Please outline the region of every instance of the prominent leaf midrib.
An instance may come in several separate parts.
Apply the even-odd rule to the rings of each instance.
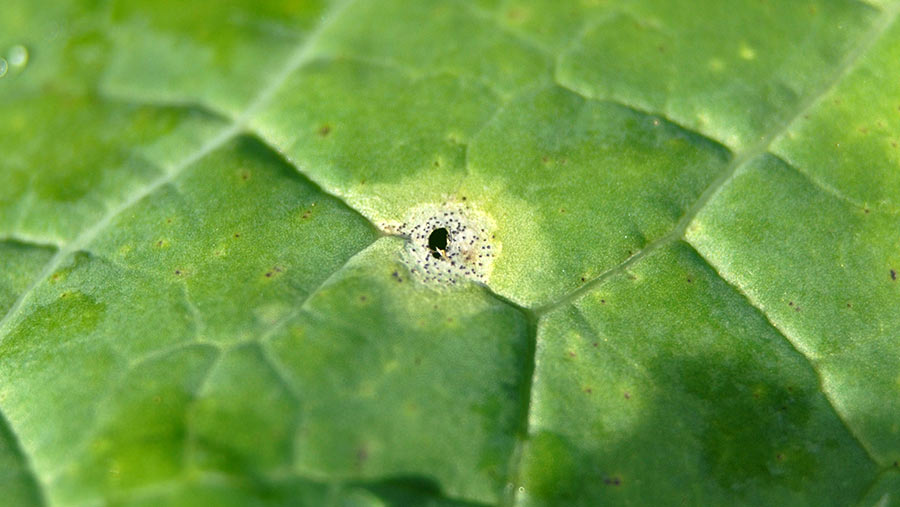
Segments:
[[[172,182],[190,165],[219,148],[243,132],[246,123],[256,112],[267,104],[289,76],[312,57],[315,44],[324,31],[354,0],[347,0],[331,9],[322,19],[318,25],[292,54],[279,73],[275,75],[250,103],[239,117],[196,150],[183,158],[162,175],[124,199],[121,203],[111,209],[95,223],[82,231],[77,237],[59,249],[30,284],[19,296],[0,321],[0,344],[9,335],[13,322],[37,287],[51,276],[70,255],[83,249],[112,224],[115,218],[161,187]],[[47,486],[41,483],[21,445],[19,445],[23,462],[23,468],[28,470],[43,500]],[[10,434],[15,435],[12,427],[10,424]],[[4,414],[0,407],[0,417]]]
[[[672,242],[683,239],[688,226],[710,201],[729,183],[744,164],[766,153],[774,142],[785,134],[792,125],[810,111],[840,83],[866,53],[884,34],[895,21],[900,11],[900,2],[883,11],[883,16],[861,38],[852,50],[848,52],[829,79],[823,80],[822,86],[815,92],[798,103],[798,107],[783,121],[777,124],[756,143],[745,150],[734,155],[729,163],[715,180],[708,186],[669,232],[653,241],[630,257],[603,272],[580,287],[557,299],[534,309],[539,315],[543,315],[558,307],[568,303],[589,292],[617,273],[633,264],[648,254]],[[708,139],[707,136],[683,126],[679,126],[684,130]],[[572,91],[589,100],[594,100],[575,90],[570,89],[561,83],[556,83],[560,86]],[[789,164],[792,168],[808,178],[804,171]],[[817,187],[830,194],[835,195],[814,181]],[[710,139],[718,144],[718,140]]]
[[[6,337],[10,320],[19,312],[23,304],[36,287],[50,276],[69,255],[84,248],[111,224],[116,217],[161,187],[174,181],[187,167],[220,147],[243,132],[247,123],[257,111],[266,105],[294,71],[312,58],[314,46],[323,32],[354,0],[348,0],[339,4],[323,17],[319,24],[291,55],[280,72],[276,73],[249,104],[240,116],[196,150],[183,158],[165,173],[124,199],[121,203],[110,210],[94,224],[83,231],[74,239],[63,246],[22,294],[8,311],[0,322],[0,343]]]

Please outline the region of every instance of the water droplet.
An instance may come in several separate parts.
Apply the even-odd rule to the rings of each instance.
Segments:
[[[8,67],[7,61],[4,58],[0,57],[0,78],[2,78],[7,73]]]
[[[29,55],[27,48],[22,45],[15,45],[10,48],[8,54],[8,61],[11,66],[19,68],[24,67],[28,63]]]

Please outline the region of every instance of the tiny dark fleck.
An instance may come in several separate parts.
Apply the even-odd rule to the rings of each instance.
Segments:
[[[325,137],[331,132],[331,128],[330,126],[326,124],[319,128],[318,133],[320,136]]]
[[[169,217],[166,221],[166,223],[172,223],[172,219],[170,218]]]
[[[367,297],[365,295],[361,295],[359,299],[364,302],[365,300],[366,302]]]
[[[586,387],[585,392],[589,394],[592,393],[592,389],[591,388],[587,388]]]
[[[630,393],[626,392],[624,392],[624,398],[626,399],[630,399]]]
[[[179,270],[175,270],[174,273],[176,275],[180,275],[181,273],[181,271]]]
[[[602,299],[600,300],[601,304],[605,304],[605,299]]]
[[[466,196],[462,196],[462,198],[460,198],[464,201],[467,200]]]
[[[274,274],[271,271],[270,272],[266,272],[265,275],[266,277],[270,277]]]
[[[687,278],[687,283],[692,283],[692,279],[691,278]]]
[[[847,303],[847,307],[850,308],[852,306],[851,303]]]
[[[869,212],[870,214],[870,210],[868,208],[864,208],[864,213],[868,214]]]
[[[162,240],[161,240],[157,242],[157,246],[162,246],[163,242]]]
[[[594,342],[592,345],[594,346],[592,347],[598,347],[598,342]]]
[[[235,233],[234,236],[235,238],[239,238],[241,236],[240,233]]]
[[[621,480],[617,477],[614,477],[610,478],[606,478],[604,479],[604,483],[608,485],[612,485],[617,486],[621,484]]]
[[[897,274],[896,270],[892,269],[890,271],[890,275],[892,280],[895,281],[897,280]]]
[[[793,304],[793,301],[789,301],[789,306],[793,306],[794,302]]]
[[[776,455],[776,459],[779,461],[782,461],[784,457],[782,457],[784,456],[780,453]]]

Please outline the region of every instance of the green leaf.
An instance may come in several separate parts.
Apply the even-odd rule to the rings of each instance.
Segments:
[[[900,200],[900,3],[891,0],[558,2],[546,0],[334,0],[207,3],[109,0],[10,1],[0,18],[0,492],[11,505],[580,505],[617,504],[891,505],[900,502]]]

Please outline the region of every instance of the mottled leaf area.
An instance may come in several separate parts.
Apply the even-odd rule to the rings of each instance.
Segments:
[[[517,505],[900,505],[900,3],[893,0],[229,0],[221,3],[162,0],[3,0],[0,26],[0,504],[16,506],[171,505]]]

